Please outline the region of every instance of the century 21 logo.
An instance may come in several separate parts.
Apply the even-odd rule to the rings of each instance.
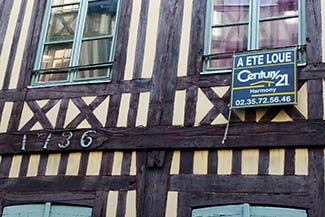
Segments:
[[[252,72],[249,70],[245,69],[245,70],[240,71],[237,76],[237,80],[242,83],[243,83],[255,80],[265,80],[269,81],[271,80],[275,82],[275,86],[279,87],[284,86],[288,86],[289,84],[288,78],[288,74],[280,74],[280,70],[274,71],[270,71],[266,72],[262,70],[259,72]]]

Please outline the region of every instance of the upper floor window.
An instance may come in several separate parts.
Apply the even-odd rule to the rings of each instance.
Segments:
[[[238,52],[251,50],[276,48],[285,47],[298,47],[298,62],[303,64],[305,57],[304,58],[305,32],[305,0],[207,0],[206,26],[205,35],[204,64],[203,73],[216,72],[230,72],[232,65],[232,56],[234,52]]]
[[[98,80],[109,80],[111,68],[114,56],[114,46],[116,39],[116,30],[119,4],[119,0],[48,0],[44,16],[34,70],[32,81],[32,85],[68,83]]]

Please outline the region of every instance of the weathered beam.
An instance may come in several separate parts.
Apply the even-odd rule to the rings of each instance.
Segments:
[[[128,0],[123,0],[125,1],[121,1],[119,21],[119,25],[114,28],[118,28],[117,31],[118,34],[116,38],[115,56],[114,63],[112,69],[112,80],[113,82],[117,82],[121,80],[123,80],[126,62],[127,51],[126,53],[125,51],[127,50],[130,26],[131,21],[132,7],[133,6],[132,1]]]
[[[165,155],[163,154],[161,157],[160,161],[163,164],[159,166],[158,165],[147,165],[147,168],[145,172],[145,178],[144,180],[145,188],[143,192],[144,203],[145,205],[143,209],[143,217],[149,217],[153,216],[158,217],[165,217],[164,213],[166,208],[167,193],[168,185],[168,174],[169,174],[171,158],[172,157],[170,152]],[[149,160],[150,156],[151,155],[147,154],[147,163]],[[152,167],[149,168],[149,166],[154,166]]]
[[[223,176],[208,174],[210,175],[174,175],[170,177],[170,182],[169,191],[192,192],[199,192],[236,193],[260,193],[283,194],[290,194],[294,193],[305,194],[311,192],[312,186],[314,180],[306,176],[237,176]],[[203,186],[202,183],[206,183]]]
[[[313,198],[311,194],[305,193],[283,194],[264,194],[256,192],[256,193],[227,193],[203,192],[192,192],[192,194],[188,194],[186,200],[187,203],[184,205],[194,208],[199,207],[197,208],[204,207],[221,205],[236,204],[240,204],[244,201],[247,203],[253,204],[257,206],[263,206],[266,204],[269,206],[278,206],[303,208],[308,209],[312,206],[313,202]]]
[[[147,31],[147,23],[149,7],[149,0],[143,0],[141,3],[141,10],[140,14],[138,30],[136,48],[136,53],[134,61],[133,74],[133,78],[140,78],[141,76],[143,64],[145,45],[145,43]]]
[[[124,93],[135,93],[148,92],[150,91],[151,79],[137,79],[139,78],[133,80],[107,83],[91,84],[70,85],[46,87],[11,90],[0,90],[0,102],[15,101],[51,99],[67,99],[90,96],[101,96],[114,95]],[[225,74],[205,75],[199,77],[191,75],[177,78],[176,84],[176,89],[179,90],[189,89],[195,87],[202,87],[202,88],[214,86],[230,86],[231,74],[229,73]],[[313,64],[302,68],[299,70],[298,77],[299,81],[316,80],[325,78],[325,64]]]
[[[313,149],[309,150],[309,168],[308,168],[310,175],[310,177],[314,179],[315,180],[311,190],[309,191],[313,194],[314,198],[314,202],[312,208],[308,210],[308,216],[313,217],[324,216],[325,214],[324,202],[325,198],[324,181],[324,149]]]
[[[122,81],[118,82],[90,84],[81,85],[75,86],[77,85],[68,85],[48,87],[31,88],[27,90],[26,100],[51,99],[74,98],[78,97],[91,96],[97,96],[114,95],[124,93],[135,93],[146,92],[150,91],[150,85],[151,81],[148,79],[136,79],[138,80]]]
[[[58,192],[54,193],[48,192],[21,192],[19,193],[19,197],[17,197],[17,194],[13,193],[8,193],[4,192],[0,194],[0,195],[3,200],[3,204],[4,206],[15,205],[21,205],[22,203],[26,203],[26,200],[27,201],[31,203],[44,203],[44,201],[51,202],[66,204],[76,205],[89,206],[94,206],[95,192]]]
[[[222,144],[225,129],[225,125],[213,126],[205,126],[188,128],[184,127],[163,127],[141,128],[102,128],[96,129],[97,133],[91,132],[87,129],[71,130],[73,134],[70,145],[66,148],[61,148],[57,145],[66,143],[66,136],[62,136],[62,132],[68,131],[68,129],[63,130],[23,132],[13,132],[4,134],[0,134],[0,153],[5,154],[16,153],[45,152],[83,151],[98,150],[124,150],[165,149],[184,149],[188,148],[197,149],[243,148],[282,147],[325,147],[325,121],[304,121],[306,122],[268,123],[231,123],[225,144]],[[52,137],[47,146],[47,148],[43,148],[45,142],[50,131],[52,133]],[[84,144],[88,147],[82,147],[79,142],[84,139]],[[26,144],[24,145],[24,135],[26,135]],[[93,138],[90,144],[89,137]],[[22,149],[25,145],[25,150]]]
[[[54,176],[48,177],[42,176],[44,177],[21,177],[18,179],[0,179],[0,189],[1,193],[28,192],[50,192],[54,193],[67,192],[78,192],[97,191],[118,190],[122,189],[131,190],[135,190],[136,186],[136,176],[93,176],[89,177],[83,176]]]
[[[308,17],[306,20],[306,30],[307,52],[307,64],[310,63],[318,63],[322,62],[322,37],[319,36],[322,35],[322,27],[321,0],[306,0],[306,14]]]
[[[321,80],[310,80],[307,82],[308,92],[308,119],[323,119],[323,81]]]

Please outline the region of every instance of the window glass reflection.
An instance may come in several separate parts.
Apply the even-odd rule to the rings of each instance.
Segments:
[[[260,17],[263,18],[273,17],[282,16],[287,16],[298,15],[299,5],[298,0],[263,0],[261,1],[260,12]]]
[[[237,25],[239,26],[222,27],[213,29],[212,33],[211,52],[214,53],[219,53],[237,51],[242,51],[247,50],[247,32],[248,26],[246,25]]]
[[[298,18],[291,18],[289,19],[275,20],[269,21],[265,21],[260,23],[260,46],[262,49],[265,48],[272,48],[290,46],[299,44],[298,43]]]
[[[95,40],[85,41],[82,44],[81,52],[80,57],[80,65],[88,65],[92,64],[108,62],[110,53],[111,45],[112,42],[111,39],[103,39],[99,40]]]
[[[84,33],[84,37],[89,37],[106,35],[110,35],[112,34],[115,27],[115,19],[117,6],[117,2],[115,1],[105,0],[107,1],[103,1],[91,2],[89,3],[88,8],[86,20]]]
[[[249,13],[249,0],[215,0],[214,2],[213,23],[214,24],[221,24],[234,23],[242,21],[248,21]]]
[[[79,7],[79,5],[71,5],[67,6],[61,7],[56,7],[52,9],[51,14],[50,23],[49,27],[46,41],[49,42],[67,40],[72,40],[74,36]]]
[[[45,46],[44,52],[42,60],[42,69],[60,68],[64,68],[69,66],[70,59],[71,53],[72,43],[66,43],[68,44],[63,44],[51,45]]]
[[[101,69],[97,69],[85,70],[81,70],[77,72],[77,76],[76,79],[85,79],[90,78],[103,77],[107,77],[108,68],[107,70],[107,68],[103,68]]]

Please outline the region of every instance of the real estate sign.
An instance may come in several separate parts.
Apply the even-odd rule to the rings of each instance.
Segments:
[[[297,104],[297,53],[295,48],[260,51],[235,54],[233,58],[232,88],[231,91],[231,108],[259,107],[260,106],[285,105]]]

